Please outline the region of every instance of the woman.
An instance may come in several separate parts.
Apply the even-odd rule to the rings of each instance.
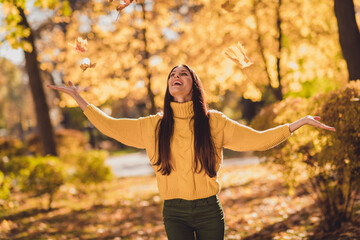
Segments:
[[[222,162],[222,151],[223,147],[238,151],[260,151],[274,147],[290,136],[297,129],[306,124],[325,129],[335,131],[335,129],[318,122],[320,118],[308,116],[293,123],[280,126],[260,132],[238,123],[228,118],[220,112],[213,110],[208,110],[204,97],[204,91],[200,80],[195,72],[186,65],[180,65],[173,68],[168,77],[167,86],[164,103],[164,112],[137,119],[116,119],[108,116],[94,106],[86,102],[79,94],[76,87],[69,81],[69,86],[54,86],[48,85],[50,88],[64,92],[70,95],[77,101],[87,118],[103,133],[127,145],[139,148],[145,148],[155,171],[160,195],[164,200],[163,217],[167,235],[170,240],[189,240],[193,239],[216,240],[224,238],[224,216],[222,207],[217,196],[221,187],[217,179],[217,173]]]

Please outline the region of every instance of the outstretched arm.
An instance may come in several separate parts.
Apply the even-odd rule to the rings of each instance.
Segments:
[[[96,128],[104,134],[126,145],[131,146],[138,148],[145,148],[145,143],[142,136],[143,130],[144,129],[143,125],[147,126],[148,121],[143,122],[145,118],[134,119],[122,118],[114,118],[109,116],[102,111],[98,108],[88,102],[80,96],[79,91],[73,84],[70,80],[69,82],[69,86],[61,86],[47,85],[48,87],[68,94],[74,98],[77,102],[83,111],[85,115]]]
[[[74,98],[82,110],[84,111],[89,104],[85,99],[80,96],[78,88],[75,87],[71,81],[68,81],[69,86],[63,85],[62,86],[50,85],[49,84],[46,86],[52,89],[60,91],[70,95],[70,96]]]
[[[324,124],[318,121],[321,118],[318,116],[313,117],[309,115],[305,117],[298,120],[297,121],[290,124],[289,127],[291,133],[298,129],[299,128],[305,125],[311,125],[315,127],[321,128],[326,130],[335,131],[336,131],[334,127],[331,127]]]
[[[335,129],[331,127],[325,125],[319,122],[320,117],[314,117],[308,116],[301,119],[295,122],[290,124],[286,124],[282,125],[262,131],[258,131],[250,127],[241,124],[237,122],[230,119],[221,113],[213,112],[214,121],[222,122],[224,128],[223,133],[223,147],[236,151],[263,151],[271,148],[279,144],[288,138],[297,129],[304,125],[310,125],[328,130],[335,131]]]

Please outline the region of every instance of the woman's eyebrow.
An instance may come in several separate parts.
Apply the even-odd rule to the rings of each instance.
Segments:
[[[180,70],[180,72],[184,72],[188,73],[188,71],[186,70]],[[176,73],[175,69],[172,73]]]

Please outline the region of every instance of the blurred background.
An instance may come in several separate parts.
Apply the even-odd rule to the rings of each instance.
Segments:
[[[162,111],[168,73],[175,65],[186,64],[193,68],[203,82],[209,107],[220,111],[235,120],[260,130],[295,121],[307,115],[319,115],[324,123],[337,129],[336,134],[304,127],[287,141],[274,149],[260,153],[238,153],[225,150],[225,158],[255,158],[281,173],[275,180],[284,185],[284,196],[307,196],[305,207],[281,217],[283,222],[296,212],[301,220],[317,211],[305,208],[311,203],[318,211],[311,224],[306,222],[292,232],[275,225],[279,218],[259,223],[260,214],[243,216],[227,214],[227,239],[305,239],[316,236],[320,239],[331,239],[324,233],[333,232],[332,239],[356,239],[351,237],[360,235],[360,229],[355,227],[359,223],[360,151],[360,32],[360,0],[182,0],[135,0],[121,11],[116,10],[124,1],[91,0],[0,0],[0,6],[0,196],[0,237],[20,239],[22,233],[30,239],[54,237],[89,239],[165,239],[164,230],[161,224],[161,201],[157,195],[154,175],[146,176],[142,180],[134,178],[114,178],[113,157],[127,155],[138,151],[103,135],[91,124],[71,97],[45,87],[48,84],[61,85],[70,80],[82,90],[82,97],[113,117],[139,118]],[[141,215],[157,214],[157,225],[147,226],[142,223],[128,221],[129,225],[122,225],[131,212],[122,212],[109,228],[119,225],[118,232],[110,232],[105,226],[89,228],[74,234],[78,219],[65,229],[61,227],[68,218],[61,219],[52,224],[36,217],[61,214],[51,209],[63,210],[86,209],[97,217],[99,207],[107,220],[114,213],[98,199],[106,199],[113,209],[130,209],[126,199],[139,209],[156,209]],[[244,47],[247,55],[254,65],[243,69],[225,56],[224,50],[240,42]],[[241,182],[223,181],[224,188],[238,186],[241,192],[244,182],[237,175],[224,167],[225,180],[231,176]],[[229,191],[220,196],[224,205],[236,206],[239,192]],[[78,52],[71,46],[78,37],[88,40],[87,52]],[[273,175],[264,170],[263,176],[255,174],[263,165],[249,170],[256,184],[266,176]],[[79,66],[85,57],[97,65],[84,71]],[[129,180],[135,187],[133,192],[120,184]],[[37,223],[32,232],[28,230],[31,217]],[[282,210],[275,208],[269,217]],[[243,219],[256,218],[251,224]],[[117,188],[116,194],[109,189]],[[77,203],[69,204],[66,199]]]

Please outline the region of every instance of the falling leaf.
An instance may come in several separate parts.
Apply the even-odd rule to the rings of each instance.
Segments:
[[[228,0],[224,2],[221,6],[223,9],[229,12],[233,12],[233,10],[236,5],[235,1],[233,0]]]
[[[131,3],[134,1],[132,0],[122,0],[124,1],[120,1],[119,5],[117,6],[116,11],[118,11],[119,12],[116,20],[117,21],[120,15],[120,12]]]
[[[80,37],[79,37],[75,40],[75,44],[67,43],[71,46],[74,47],[75,50],[79,52],[85,52],[87,51],[87,47],[88,43],[87,44],[87,39],[83,39]]]
[[[236,43],[238,44],[227,48],[224,53],[228,57],[236,63],[240,65],[241,67],[241,69],[248,67],[254,63],[250,61],[250,60],[246,55],[245,50],[241,43]]]
[[[116,10],[119,12],[129,5],[133,0],[123,0],[125,1],[121,1],[117,7]]]
[[[81,64],[80,67],[84,72],[87,68],[94,68],[96,65],[96,63],[91,64],[90,65],[88,64]]]
[[[84,71],[88,68],[95,68],[96,64],[97,63],[91,63],[91,62],[89,58],[85,58],[81,60],[80,64],[80,68]]]

